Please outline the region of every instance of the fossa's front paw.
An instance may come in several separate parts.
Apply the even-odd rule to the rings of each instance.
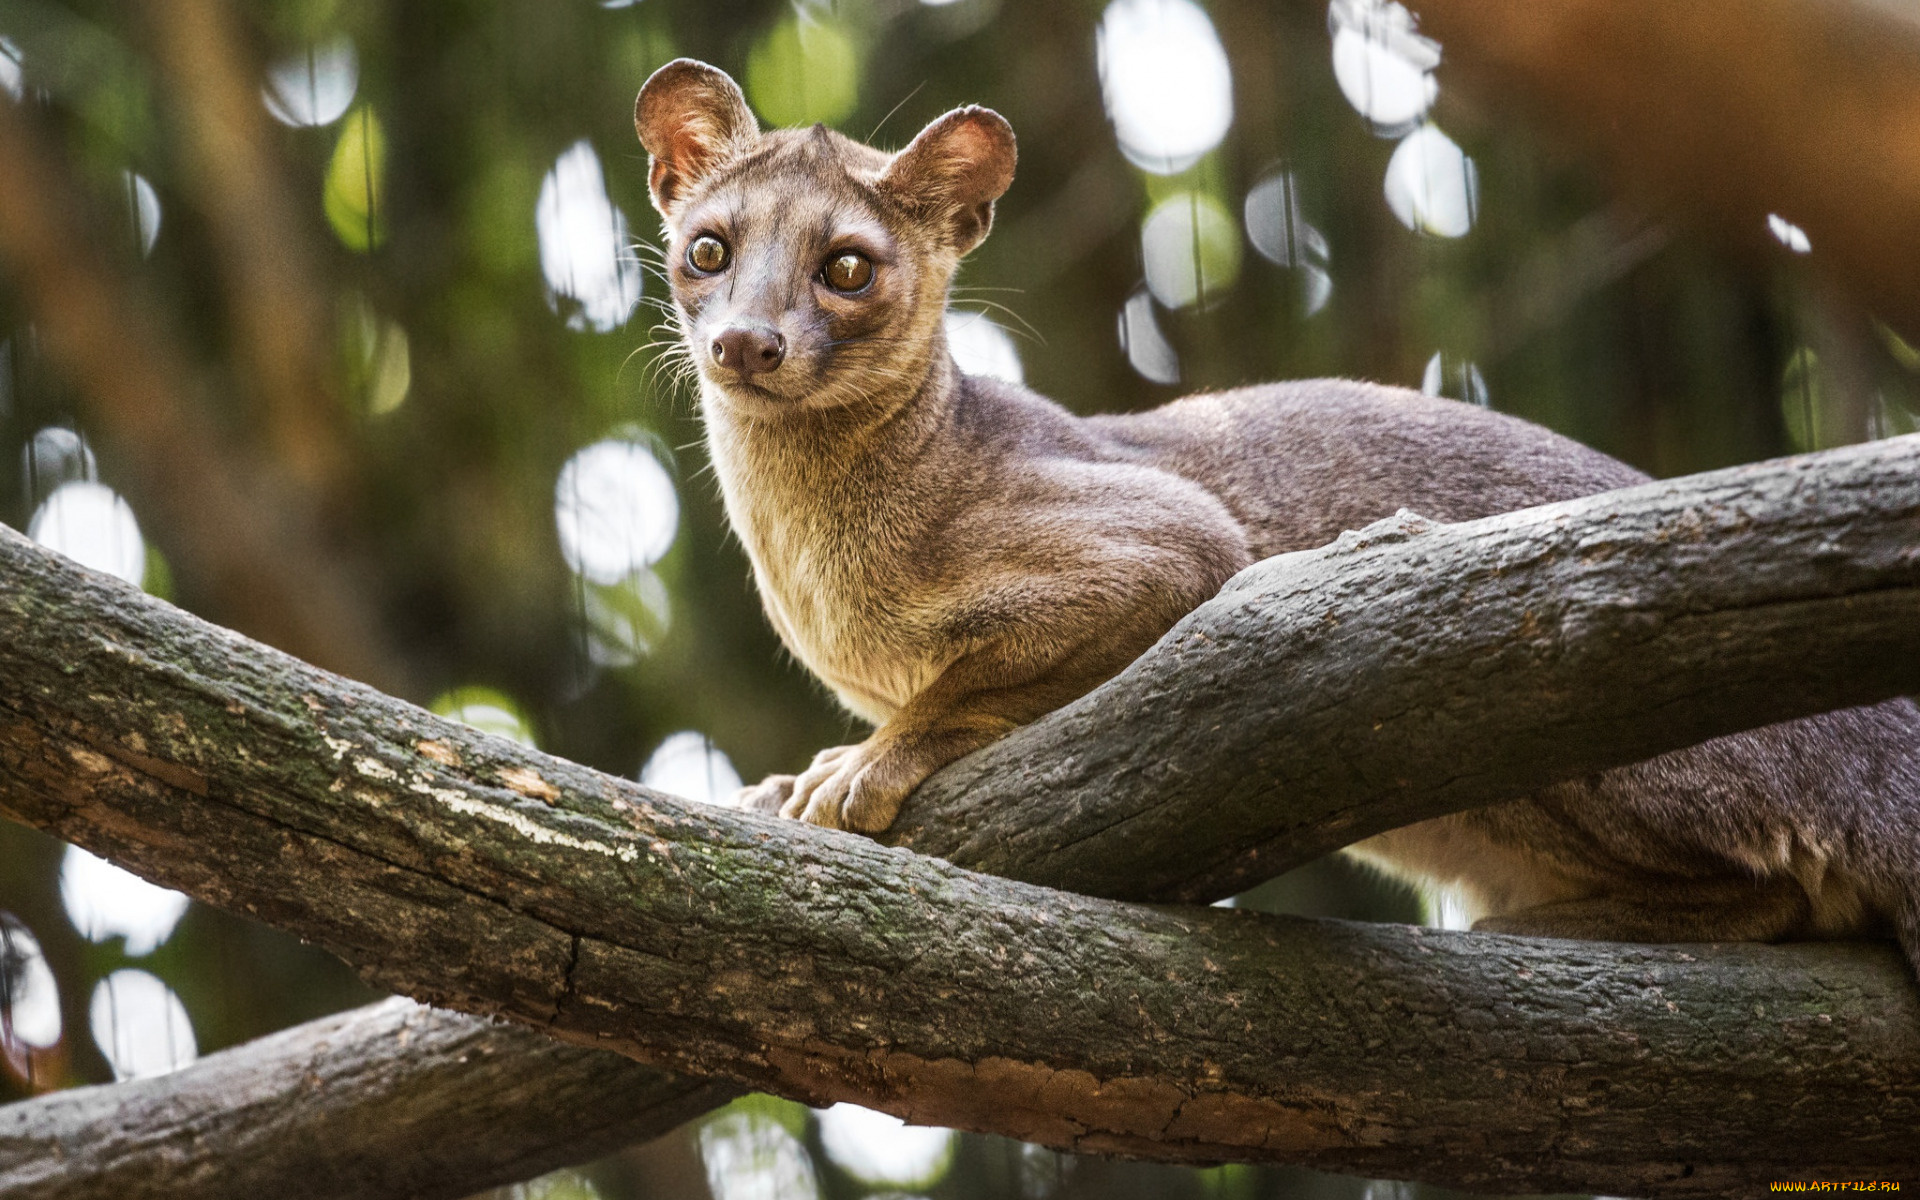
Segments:
[[[770,775],[757,784],[740,788],[725,802],[728,807],[749,811],[771,814],[780,812],[791,796],[796,777],[792,775]]]
[[[796,778],[781,814],[826,827],[873,833],[886,829],[893,822],[906,796],[919,781],[889,763],[888,756],[868,743],[824,749],[807,769]]]

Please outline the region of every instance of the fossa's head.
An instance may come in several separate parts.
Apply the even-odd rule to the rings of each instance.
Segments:
[[[856,405],[893,406],[915,390],[944,344],[941,335],[947,287],[961,257],[987,236],[995,201],[1012,182],[1015,142],[1007,121],[988,109],[964,107],[935,120],[900,153],[889,155],[817,125],[809,129],[760,131],[740,89],[725,72],[682,58],[662,67],[645,83],[636,102],[636,130],[650,157],[649,190],[667,229],[666,263],[683,335],[701,374],[743,415],[764,418]]]

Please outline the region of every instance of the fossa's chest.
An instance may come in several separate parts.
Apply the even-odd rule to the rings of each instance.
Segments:
[[[884,720],[937,675],[950,655],[933,633],[939,598],[930,594],[913,565],[912,543],[902,530],[888,527],[887,515],[856,503],[824,504],[820,496],[798,496],[765,486],[764,476],[752,487],[738,486],[746,481],[719,468],[729,519],[747,551],[764,609],[784,644],[856,714],[875,723]]]

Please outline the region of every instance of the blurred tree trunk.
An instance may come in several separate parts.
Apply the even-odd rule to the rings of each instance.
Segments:
[[[1526,110],[1551,134],[1605,162],[1609,179],[1656,210],[1681,215],[1727,244],[1751,250],[1770,245],[1766,217],[1776,213],[1807,232],[1812,266],[1911,340],[1920,341],[1920,57],[1920,6],[1883,0],[1698,0],[1680,5],[1650,0],[1420,0],[1414,7],[1424,31],[1443,42],[1448,80],[1460,79],[1487,104]]]
[[[439,1004],[509,1017],[571,1041],[817,1103],[850,1099],[908,1117],[1078,1150],[1180,1161],[1273,1161],[1490,1188],[1703,1196],[1790,1175],[1896,1176],[1920,1165],[1908,1114],[1920,1103],[1920,1007],[1905,965],[1883,947],[1657,947],[1545,942],[1121,904],[980,875],[860,838],[679,801],[450,723],[227,634],[0,532],[0,811],[73,840],[162,882],[321,942],[376,982]],[[1369,728],[1376,705],[1421,704],[1444,655],[1405,676],[1390,668],[1399,645],[1363,634],[1314,642],[1299,631],[1395,616],[1459,651],[1441,688],[1475,688],[1489,638],[1525,644],[1524,660],[1549,664],[1587,631],[1640,660],[1645,697],[1696,642],[1713,646],[1686,696],[1589,730],[1569,772],[1637,756],[1658,740],[1882,697],[1920,684],[1920,564],[1911,553],[1920,497],[1909,438],[1448,526],[1392,522],[1324,549],[1272,560],[1184,622],[1134,668],[1097,693],[949,771],[972,785],[921,798],[970,831],[957,844],[1025,848],[998,867],[1035,877],[1092,879],[1095,862],[1144,842],[1176,863],[1144,886],[1205,897],[1240,877],[1211,843],[1184,855],[1193,827],[1154,819],[1192,800],[1139,766],[1096,770],[1158,726],[1205,744],[1192,794],[1229,792],[1247,777],[1311,815],[1314,793],[1285,790],[1317,747],[1275,737],[1297,714],[1232,672],[1244,660],[1271,680],[1296,652],[1310,679],[1360,681],[1341,718]],[[1554,593],[1602,559],[1624,575],[1643,639],[1612,639],[1602,616],[1615,594],[1587,585],[1537,634],[1486,620],[1488,597],[1428,582],[1503,575],[1519,596]],[[1275,830],[1247,805],[1214,812],[1272,870],[1333,835],[1411,819],[1391,795]],[[1085,785],[1139,814],[1121,838],[1086,836],[1066,760],[1088,763]],[[1402,731],[1410,748],[1440,736],[1498,760],[1498,705],[1486,726]],[[1765,568],[1766,545],[1818,545],[1817,570]],[[1416,796],[1419,816],[1487,802],[1468,785]],[[1783,703],[1781,644],[1816,687]],[[1258,760],[1220,750],[1241,729],[1278,747]],[[1075,754],[1034,760],[1036,741],[1066,734]],[[1672,609],[1641,606],[1679,570]]]

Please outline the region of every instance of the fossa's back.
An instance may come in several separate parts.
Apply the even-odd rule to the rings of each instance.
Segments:
[[[1915,910],[1916,863],[1920,861],[1920,708],[1903,699],[1747,732],[1549,789],[1528,800],[1429,821],[1367,840],[1349,853],[1416,884],[1447,889],[1480,927],[1548,935],[1656,940],[1759,940],[1897,933],[1920,961],[1920,910]],[[1312,547],[1405,508],[1435,520],[1461,521],[1644,482],[1646,476],[1615,460],[1522,420],[1403,390],[1341,380],[1311,380],[1188,397],[1145,413],[1089,419],[1118,452],[1195,480],[1221,499],[1246,530],[1256,558]]]

